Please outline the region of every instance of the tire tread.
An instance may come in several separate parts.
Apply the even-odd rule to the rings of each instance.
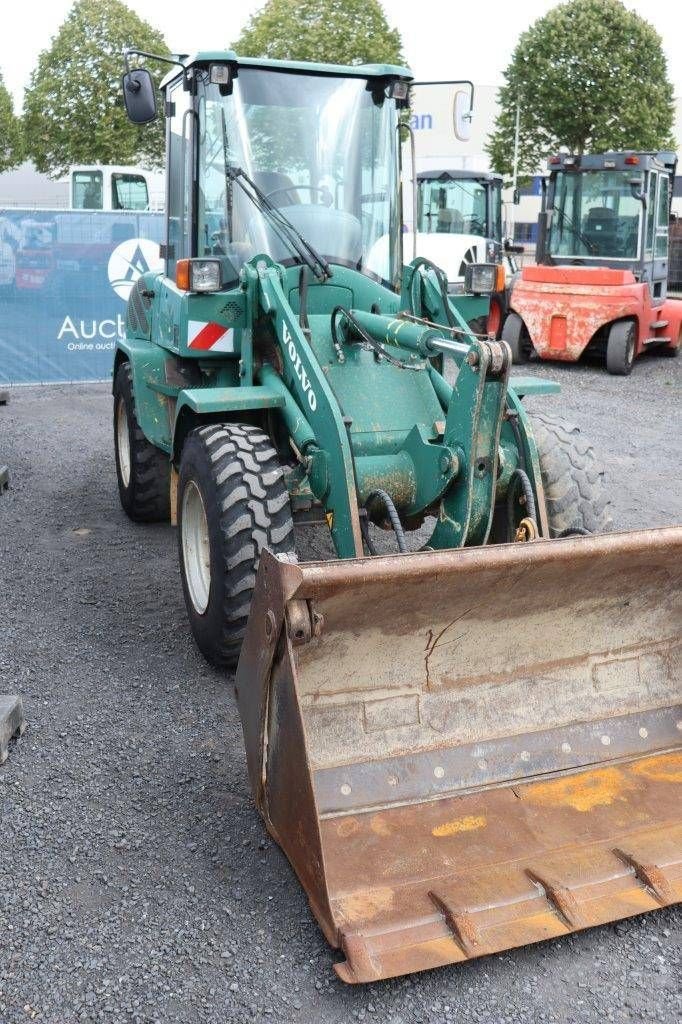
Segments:
[[[562,419],[535,412],[530,417],[538,451],[551,537],[556,537],[576,531],[586,531],[592,534],[608,532],[613,526],[609,500],[605,484],[605,471],[595,452],[593,445],[586,439],[577,426]]]

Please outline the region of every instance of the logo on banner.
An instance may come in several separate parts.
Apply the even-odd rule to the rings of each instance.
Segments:
[[[146,239],[136,238],[126,240],[117,246],[111,254],[108,264],[108,277],[113,289],[120,298],[127,302],[133,286],[140,276],[149,271],[159,271],[163,268],[158,243]]]

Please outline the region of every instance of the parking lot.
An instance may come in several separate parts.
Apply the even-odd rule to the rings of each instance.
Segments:
[[[329,1024],[366,1020],[390,1024],[451,1021],[520,1024],[528,1022],[677,1022],[680,1018],[680,946],[682,914],[678,908],[450,968],[366,987],[350,988],[337,981],[331,965],[340,956],[326,945],[285,858],[267,835],[251,800],[231,679],[207,667],[193,646],[185,620],[173,529],[165,526],[135,526],[119,507],[112,452],[110,394],[106,384],[14,389],[9,406],[0,409],[0,461],[10,467],[11,489],[0,498],[0,691],[22,693],[29,728],[0,771],[0,1021],[4,1024],[33,1020],[58,1024],[80,1021],[132,1022],[323,1021]],[[591,436],[606,463],[616,529],[669,525],[681,521],[682,360],[649,355],[640,360],[630,378],[609,377],[601,366],[531,366],[528,372],[561,382],[563,395],[530,399],[528,405],[572,418]],[[316,551],[318,540],[303,538],[302,556]]]

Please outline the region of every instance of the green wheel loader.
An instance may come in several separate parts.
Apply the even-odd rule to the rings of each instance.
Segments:
[[[508,345],[469,333],[466,323],[486,313],[496,269],[481,263],[467,271],[467,294],[450,296],[444,274],[425,258],[403,266],[399,133],[411,76],[404,68],[380,65],[346,67],[240,58],[229,51],[179,58],[161,87],[167,128],[167,227],[163,273],[142,275],[132,290],[114,368],[114,436],[121,503],[132,520],[177,522],[182,583],[191,628],[200,650],[215,666],[237,666],[237,694],[254,797],[270,832],[287,853],[328,941],[344,953],[335,970],[347,982],[371,981],[515,947],[670,904],[682,894],[680,649],[682,528],[611,534],[602,468],[580,431],[549,415],[528,416],[522,396],[556,388],[510,376]],[[128,113],[137,124],[155,117],[155,94],[145,68],[129,68],[122,83]],[[337,558],[307,563],[296,558],[294,523],[327,525]],[[397,553],[376,557],[376,526],[389,530]]]

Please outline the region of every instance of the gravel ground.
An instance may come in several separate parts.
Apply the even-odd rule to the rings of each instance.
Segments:
[[[285,858],[268,838],[249,797],[241,735],[230,679],[206,667],[193,646],[186,626],[173,533],[168,527],[137,527],[126,520],[119,506],[113,468],[109,390],[106,386],[14,390],[9,407],[0,410],[0,457],[11,466],[11,490],[1,498],[0,691],[23,693],[29,727],[0,773],[0,1023],[34,1020],[62,1024],[78,1021],[134,1022],[350,1022],[363,1020],[394,1024],[455,1021],[506,1024],[537,1022],[677,1022],[680,1018],[680,944],[682,912],[673,909],[467,964],[367,987],[346,988],[331,971],[337,954],[326,946]],[[607,460],[616,525],[624,529],[681,521],[682,481],[680,460],[682,360],[642,359],[631,378],[612,378],[598,367],[531,367],[529,371],[562,382],[563,396],[528,402],[573,417],[591,434]]]

